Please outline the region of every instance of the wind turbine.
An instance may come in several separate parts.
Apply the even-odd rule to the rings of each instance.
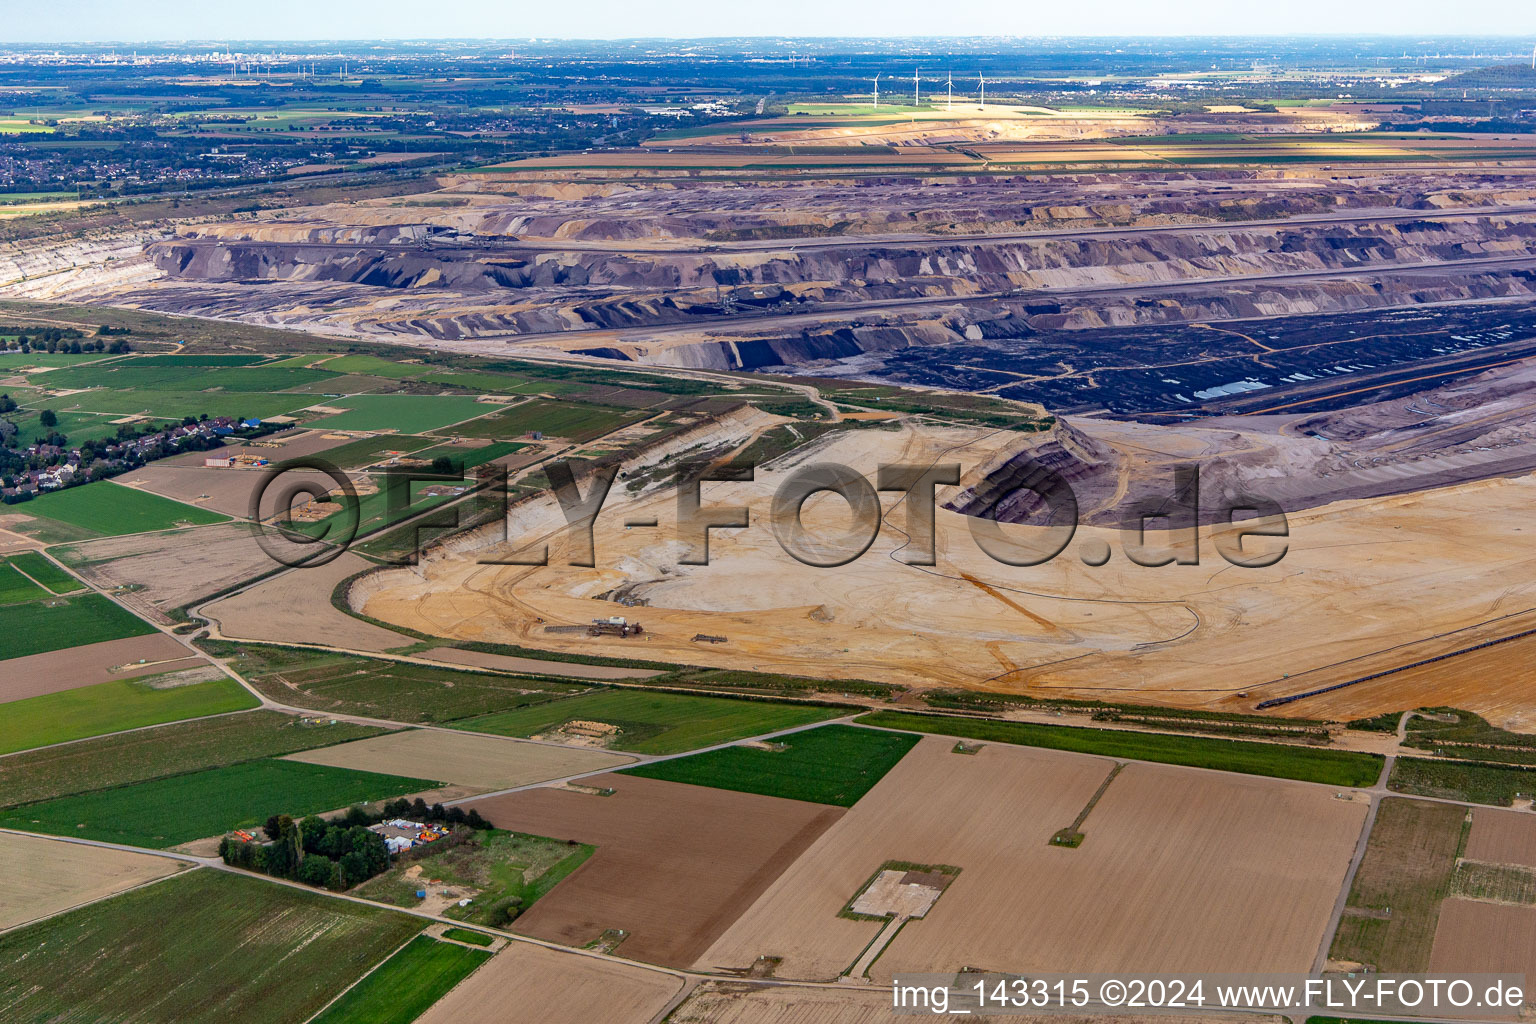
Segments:
[[[874,96],[872,106],[872,111],[877,112],[878,108],[878,99],[879,95],[878,86],[880,75],[878,72],[874,80]]]
[[[953,106],[953,86],[952,71],[948,76],[948,91],[947,110],[952,112]]]
[[[985,82],[984,75],[979,75],[980,95],[980,106],[983,110],[985,106]]]
[[[919,82],[918,71],[915,67],[914,72],[914,108],[918,107],[920,104],[919,97],[920,89]]]

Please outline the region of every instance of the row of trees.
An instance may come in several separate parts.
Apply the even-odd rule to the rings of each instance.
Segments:
[[[475,809],[465,813],[462,808],[427,804],[419,798],[413,802],[401,798],[385,805],[382,814],[375,814],[355,805],[337,822],[313,815],[297,820],[285,813],[269,817],[262,830],[270,842],[263,844],[228,836],[221,841],[219,853],[226,864],[337,891],[348,889],[386,870],[392,861],[383,837],[367,827],[382,820],[407,817],[419,821],[434,821],[480,829],[492,828]]]
[[[99,338],[82,340],[47,339],[20,334],[14,341],[6,341],[0,342],[4,349],[28,353],[35,351],[53,353],[83,354],[93,352],[100,353],[119,354],[131,352],[132,348],[127,341],[117,340],[109,343]]]

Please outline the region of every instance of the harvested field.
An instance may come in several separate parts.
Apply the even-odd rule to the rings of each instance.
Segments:
[[[346,553],[320,567],[292,570],[235,595],[208,604],[203,611],[217,622],[219,633],[228,638],[321,644],[370,651],[381,651],[410,644],[409,638],[360,620],[337,609],[331,602],[331,593],[339,583],[373,564],[353,554]]]
[[[509,1007],[515,1006],[517,1019],[532,1024],[648,1024],[682,988],[682,979],[672,975],[573,953],[561,952],[523,942],[512,942],[418,1019],[418,1024],[506,1024]]]
[[[905,729],[998,742],[1016,743],[1095,754],[1316,782],[1330,785],[1359,787],[1371,785],[1380,775],[1383,759],[1379,756],[1355,752],[1268,743],[1152,733],[885,711],[879,711],[859,717],[859,723],[893,729]]]
[[[269,1024],[303,1024],[332,998],[423,928],[422,921],[393,911],[343,901],[262,880],[211,870],[196,870],[0,937],[0,1004],[7,1006],[7,1020],[61,1024],[164,1024],[224,1024],[235,1019],[258,1019]],[[146,927],[146,922],[174,923],[174,927]]]
[[[914,1019],[911,1014],[897,1015],[890,1010],[890,993],[852,987],[835,989],[776,988],[721,981],[703,983],[668,1019],[668,1024],[906,1024]],[[1001,1016],[967,1016],[965,1020],[978,1024],[1004,1024],[1026,1020],[1044,1020],[1054,1024],[1126,1024],[1127,1016],[1084,1016],[1053,1013],[1042,1017]],[[1284,1018],[1251,1014],[1183,1016],[1159,1013],[1151,1019],[1160,1024],[1284,1024]]]
[[[290,433],[283,433],[262,437],[255,443],[231,449],[226,445],[226,451],[243,451],[267,458],[274,462],[330,452],[350,442],[348,437],[321,430],[297,430]],[[187,458],[183,464],[202,465],[202,453],[194,453],[194,457]],[[161,464],[174,460],[162,460]]]
[[[0,662],[0,703],[112,681],[206,665],[207,661],[193,654],[172,636],[157,633],[79,646]]]
[[[431,729],[405,731],[290,755],[286,759],[373,772],[415,773],[480,790],[500,790],[630,763],[635,759],[603,752]]]
[[[546,788],[482,799],[469,804],[500,828],[597,845],[593,857],[512,924],[515,931],[563,944],[579,946],[598,938],[606,929],[620,928],[630,933],[618,949],[627,958],[676,966],[690,965],[842,812],[838,809],[801,802],[619,775],[604,775],[584,780],[583,785],[614,788],[614,794],[606,797]]]
[[[652,670],[565,662],[487,653],[478,651],[444,647],[423,652],[420,657],[449,664],[505,671],[604,681],[653,678],[662,673]]]
[[[1442,903],[1426,970],[1437,972],[1521,973],[1529,977],[1536,976],[1536,908],[1451,898]]]
[[[164,611],[185,605],[200,597],[223,590],[277,567],[256,542],[248,524],[234,523],[200,529],[191,535],[182,532],[138,535],[76,544],[55,554],[84,577],[102,588],[133,587],[120,593],[121,600],[155,620],[169,622]]]
[[[86,740],[0,758],[0,804],[7,806],[49,800],[72,794],[127,785],[161,777],[196,771],[378,735],[382,729],[345,723],[308,721],[277,711],[257,710],[246,713],[164,726],[120,735]]]
[[[1368,965],[1382,972],[1411,972],[1428,970],[1431,947],[1442,902],[1450,888],[1464,828],[1466,807],[1389,797],[1382,802],[1329,954],[1331,961]]]
[[[125,485],[147,492],[175,499],[193,506],[243,518],[248,516],[252,494],[267,476],[263,469],[223,468],[204,467],[200,462],[195,465],[168,466],[158,463],[135,470],[121,478]],[[318,474],[303,474],[327,488],[336,486],[329,479]]]
[[[1527,812],[1513,812],[1478,808],[1473,811],[1473,823],[1464,854],[1467,859],[1496,864],[1513,864],[1536,869],[1536,816]]]
[[[0,932],[180,871],[183,865],[171,859],[5,833],[0,834],[0,863],[5,864],[6,900],[0,906]]]
[[[1049,845],[1053,832],[1074,822],[1115,762],[1095,757],[991,744],[970,755],[954,753],[952,740],[927,738],[815,844],[696,963],[702,969],[747,967],[762,955],[782,957],[777,977],[831,980],[847,970],[881,929],[881,923],[843,919],[838,912],[880,866],[890,859],[959,867],[960,873],[924,919],[902,928],[870,973],[881,984],[894,972],[947,971],[966,965],[996,971],[1306,971],[1316,953],[1366,813],[1363,804],[1337,800],[1325,787],[1140,764],[1127,765],[1115,778],[1080,826],[1085,838],[1077,849]]]

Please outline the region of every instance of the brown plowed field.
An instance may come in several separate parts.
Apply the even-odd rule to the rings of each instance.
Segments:
[[[223,598],[204,607],[207,614],[217,621],[222,635],[234,639],[281,641],[321,644],[368,651],[381,651],[410,644],[410,638],[373,625],[342,612],[331,604],[331,594],[337,583],[373,564],[354,554],[347,553],[320,567],[292,570],[228,598]]]
[[[894,1014],[890,1009],[890,992],[854,988],[833,990],[815,989],[767,988],[729,982],[705,982],[668,1019],[669,1024],[910,1024],[914,1017]],[[1088,1016],[1052,1014],[1039,1018],[969,1016],[964,1019],[973,1024],[1015,1024],[1024,1019],[1042,1020],[1054,1024],[1129,1024],[1129,1016]],[[1282,1024],[1283,1018],[1261,1015],[1207,1015],[1193,1017],[1158,1015],[1151,1019],[1160,1024]]]
[[[0,661],[0,702],[7,702],[101,683],[190,668],[208,664],[206,660],[196,656],[174,638],[161,633],[96,643],[47,653]],[[141,661],[147,664],[129,664]]]
[[[219,450],[188,452],[155,461],[154,467],[175,466],[203,467],[206,458],[218,455],[249,454],[265,458],[272,462],[315,454],[348,443],[352,438],[322,430],[301,430],[290,433],[282,433],[260,438],[261,444],[251,446],[238,444],[227,445]]]
[[[170,622],[162,612],[238,584],[273,568],[275,564],[251,536],[251,526],[232,523],[183,532],[145,534],[80,543],[65,550],[64,562],[89,581],[105,588],[131,584],[140,589],[120,592],[119,599],[156,621]]]
[[[134,487],[234,516],[245,517],[249,515],[251,498],[267,477],[265,469],[205,467],[200,463],[194,466],[163,466],[158,464],[126,475],[121,482]],[[300,481],[312,482],[323,494],[337,487],[333,479],[319,472],[296,470],[285,474],[263,494],[262,516],[270,516],[279,512],[277,497],[285,488]],[[288,457],[274,451],[264,454],[274,461]]]
[[[184,865],[170,859],[0,832],[0,865],[4,866],[5,899],[0,902],[0,932],[180,871]]]
[[[1466,859],[1498,864],[1513,864],[1536,868],[1536,816],[1526,812],[1496,810],[1478,807],[1473,812],[1473,824],[1464,855]]]
[[[630,933],[617,951],[628,958],[674,966],[690,965],[819,836],[843,815],[843,810],[811,803],[612,774],[584,780],[583,785],[616,789],[607,797],[545,788],[483,799],[469,804],[498,827],[597,845],[596,854],[512,924],[515,931],[550,941],[579,946],[598,938],[605,929],[621,928]]]
[[[523,942],[512,942],[420,1017],[418,1024],[552,1024],[647,1024],[682,989],[682,979],[675,976],[582,955],[557,951]]]
[[[1363,804],[1341,801],[1326,787],[1165,766],[1129,764],[1111,784],[1083,823],[1084,843],[1076,849],[1049,846],[1049,836],[1075,819],[1112,767],[1107,759],[988,743],[974,756],[953,753],[953,740],[927,737],[801,859],[696,963],[701,969],[749,966],[759,955],[784,957],[778,977],[832,979],[852,965],[880,925],[837,918],[840,908],[885,860],[954,865],[961,872],[924,920],[907,924],[872,968],[877,985],[896,972],[950,971],[967,965],[997,971],[1306,971],[1318,948],[1367,810]]]
[[[1452,898],[1442,904],[1429,964],[1429,972],[1520,973],[1536,977],[1536,908]]]

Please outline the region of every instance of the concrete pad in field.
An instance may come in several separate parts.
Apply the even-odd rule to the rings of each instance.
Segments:
[[[38,920],[180,871],[183,865],[171,859],[8,833],[0,833],[0,863],[5,865],[6,898],[0,902],[0,931]]]
[[[607,752],[525,742],[512,739],[439,730],[409,730],[290,755],[287,759],[359,770],[438,779],[483,790],[500,790],[633,763],[636,759]]]

